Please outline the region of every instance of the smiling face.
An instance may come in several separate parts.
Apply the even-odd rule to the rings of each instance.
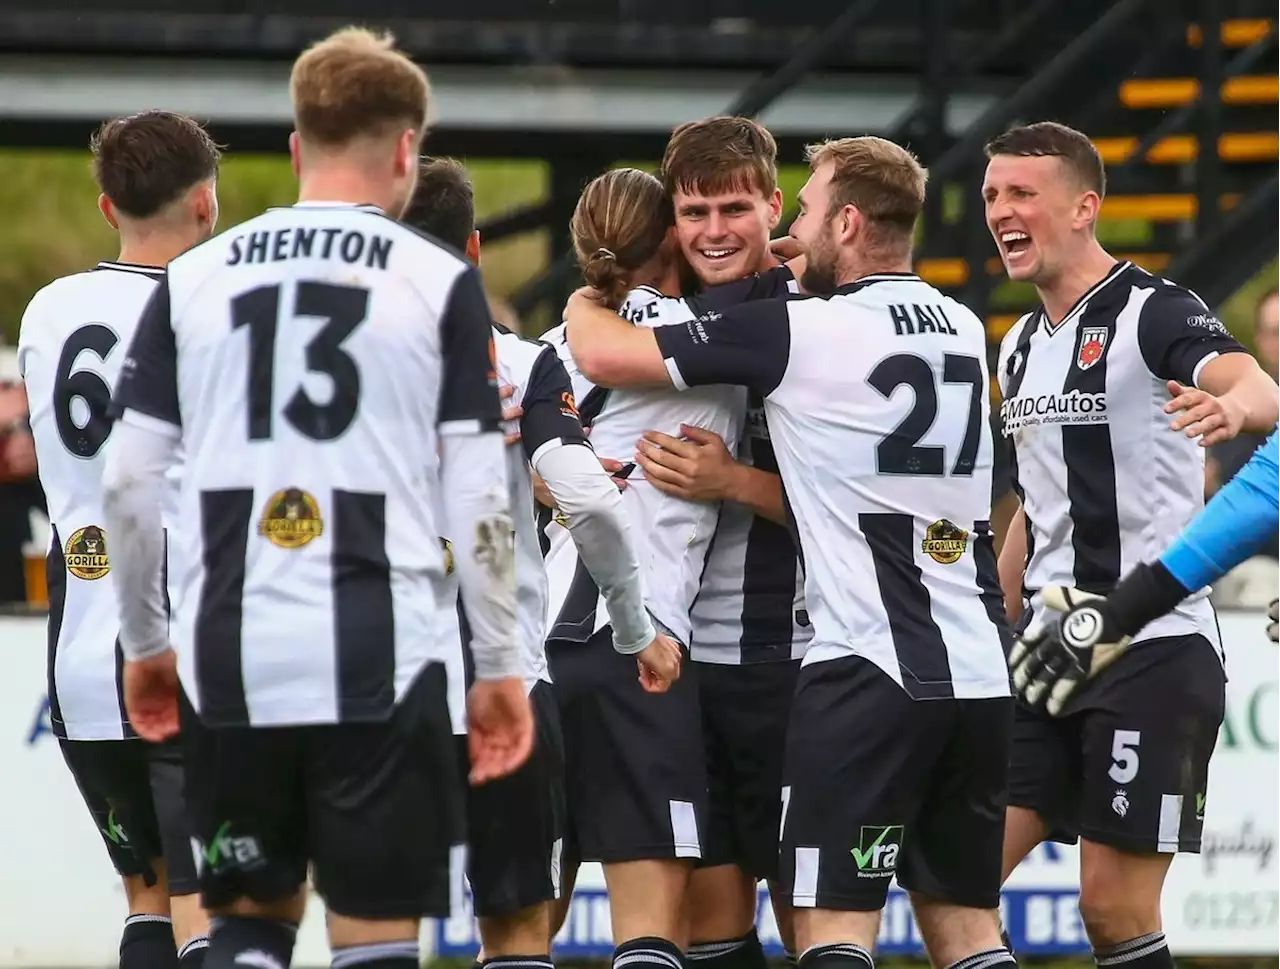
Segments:
[[[989,161],[982,190],[987,224],[1010,279],[1044,286],[1054,280],[1093,236],[1093,228],[1101,203],[1098,192],[1083,185],[1061,157],[1050,155],[997,155]]]
[[[781,192],[775,189],[768,198],[744,176],[742,184],[727,191],[714,194],[703,194],[694,189],[677,188],[674,194],[675,224],[681,248],[690,266],[705,286],[711,286],[731,282],[768,267],[770,259],[768,246],[771,232],[779,220],[782,205]]]

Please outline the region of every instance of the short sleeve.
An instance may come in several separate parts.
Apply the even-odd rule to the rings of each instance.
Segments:
[[[588,444],[579,415],[568,373],[553,348],[549,346],[539,354],[533,366],[521,403],[523,414],[520,420],[521,438],[526,456],[531,462],[535,454],[551,441],[566,444]]]
[[[143,311],[126,357],[121,366],[110,411],[112,418],[118,418],[131,411],[176,427],[182,427],[178,390],[176,341],[172,323],[169,282],[165,279],[158,283]]]
[[[781,383],[787,368],[791,344],[790,321],[787,301],[773,299],[747,303],[720,311],[708,310],[692,321],[654,328],[654,334],[674,385],[679,389],[708,384],[733,384],[745,386],[766,397]]]
[[[497,431],[502,417],[496,370],[496,357],[488,305],[476,271],[468,266],[454,281],[440,321],[442,375],[438,411],[438,422],[441,434]]]
[[[1138,326],[1138,340],[1145,363],[1152,374],[1164,380],[1175,380],[1186,386],[1194,386],[1203,366],[1221,353],[1246,352],[1204,303],[1191,293],[1179,287],[1161,283],[1143,306]]]

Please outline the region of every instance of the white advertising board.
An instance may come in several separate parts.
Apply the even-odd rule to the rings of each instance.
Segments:
[[[0,655],[5,675],[0,681],[0,826],[5,838],[0,864],[0,967],[97,967],[114,964],[125,908],[122,890],[50,733],[45,698],[45,621],[32,618],[0,618]],[[1225,613],[1220,617],[1230,676],[1226,717],[1211,770],[1202,855],[1177,857],[1164,890],[1164,923],[1171,946],[1177,955],[1277,954],[1277,824],[1280,819],[1280,769],[1276,646],[1267,639],[1260,613]],[[1004,917],[1018,951],[1029,954],[1083,951],[1088,947],[1077,912],[1078,856],[1076,849],[1046,844],[1039,849],[1012,875],[1003,900]],[[607,955],[610,949],[608,911],[599,869],[590,865],[581,875],[571,914],[556,948],[563,955]],[[472,956],[475,944],[474,924],[465,910],[443,923],[423,926],[424,951]],[[882,953],[915,952],[919,942],[904,896],[894,892],[880,933]],[[294,966],[328,966],[321,915],[314,903],[302,928]],[[777,950],[777,932],[762,894],[759,931],[768,948]]]

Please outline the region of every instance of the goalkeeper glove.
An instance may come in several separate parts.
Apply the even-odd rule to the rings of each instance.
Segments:
[[[1068,703],[1088,681],[1116,660],[1129,645],[1130,637],[1120,632],[1106,598],[1064,586],[1049,586],[1042,590],[1043,610],[1015,641],[1009,660],[1015,691],[1031,708],[1046,709],[1051,716],[1060,716]]]

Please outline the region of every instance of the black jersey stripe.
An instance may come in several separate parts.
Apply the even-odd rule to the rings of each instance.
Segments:
[[[212,725],[244,725],[249,723],[243,671],[242,650],[243,602],[248,540],[254,506],[254,492],[250,489],[204,491],[199,496],[204,572],[194,629],[194,655],[201,720]]]
[[[386,495],[333,489],[334,540],[331,559],[334,609],[338,718],[340,722],[382,720],[389,716],[395,707],[395,623],[389,559],[386,548]]]

